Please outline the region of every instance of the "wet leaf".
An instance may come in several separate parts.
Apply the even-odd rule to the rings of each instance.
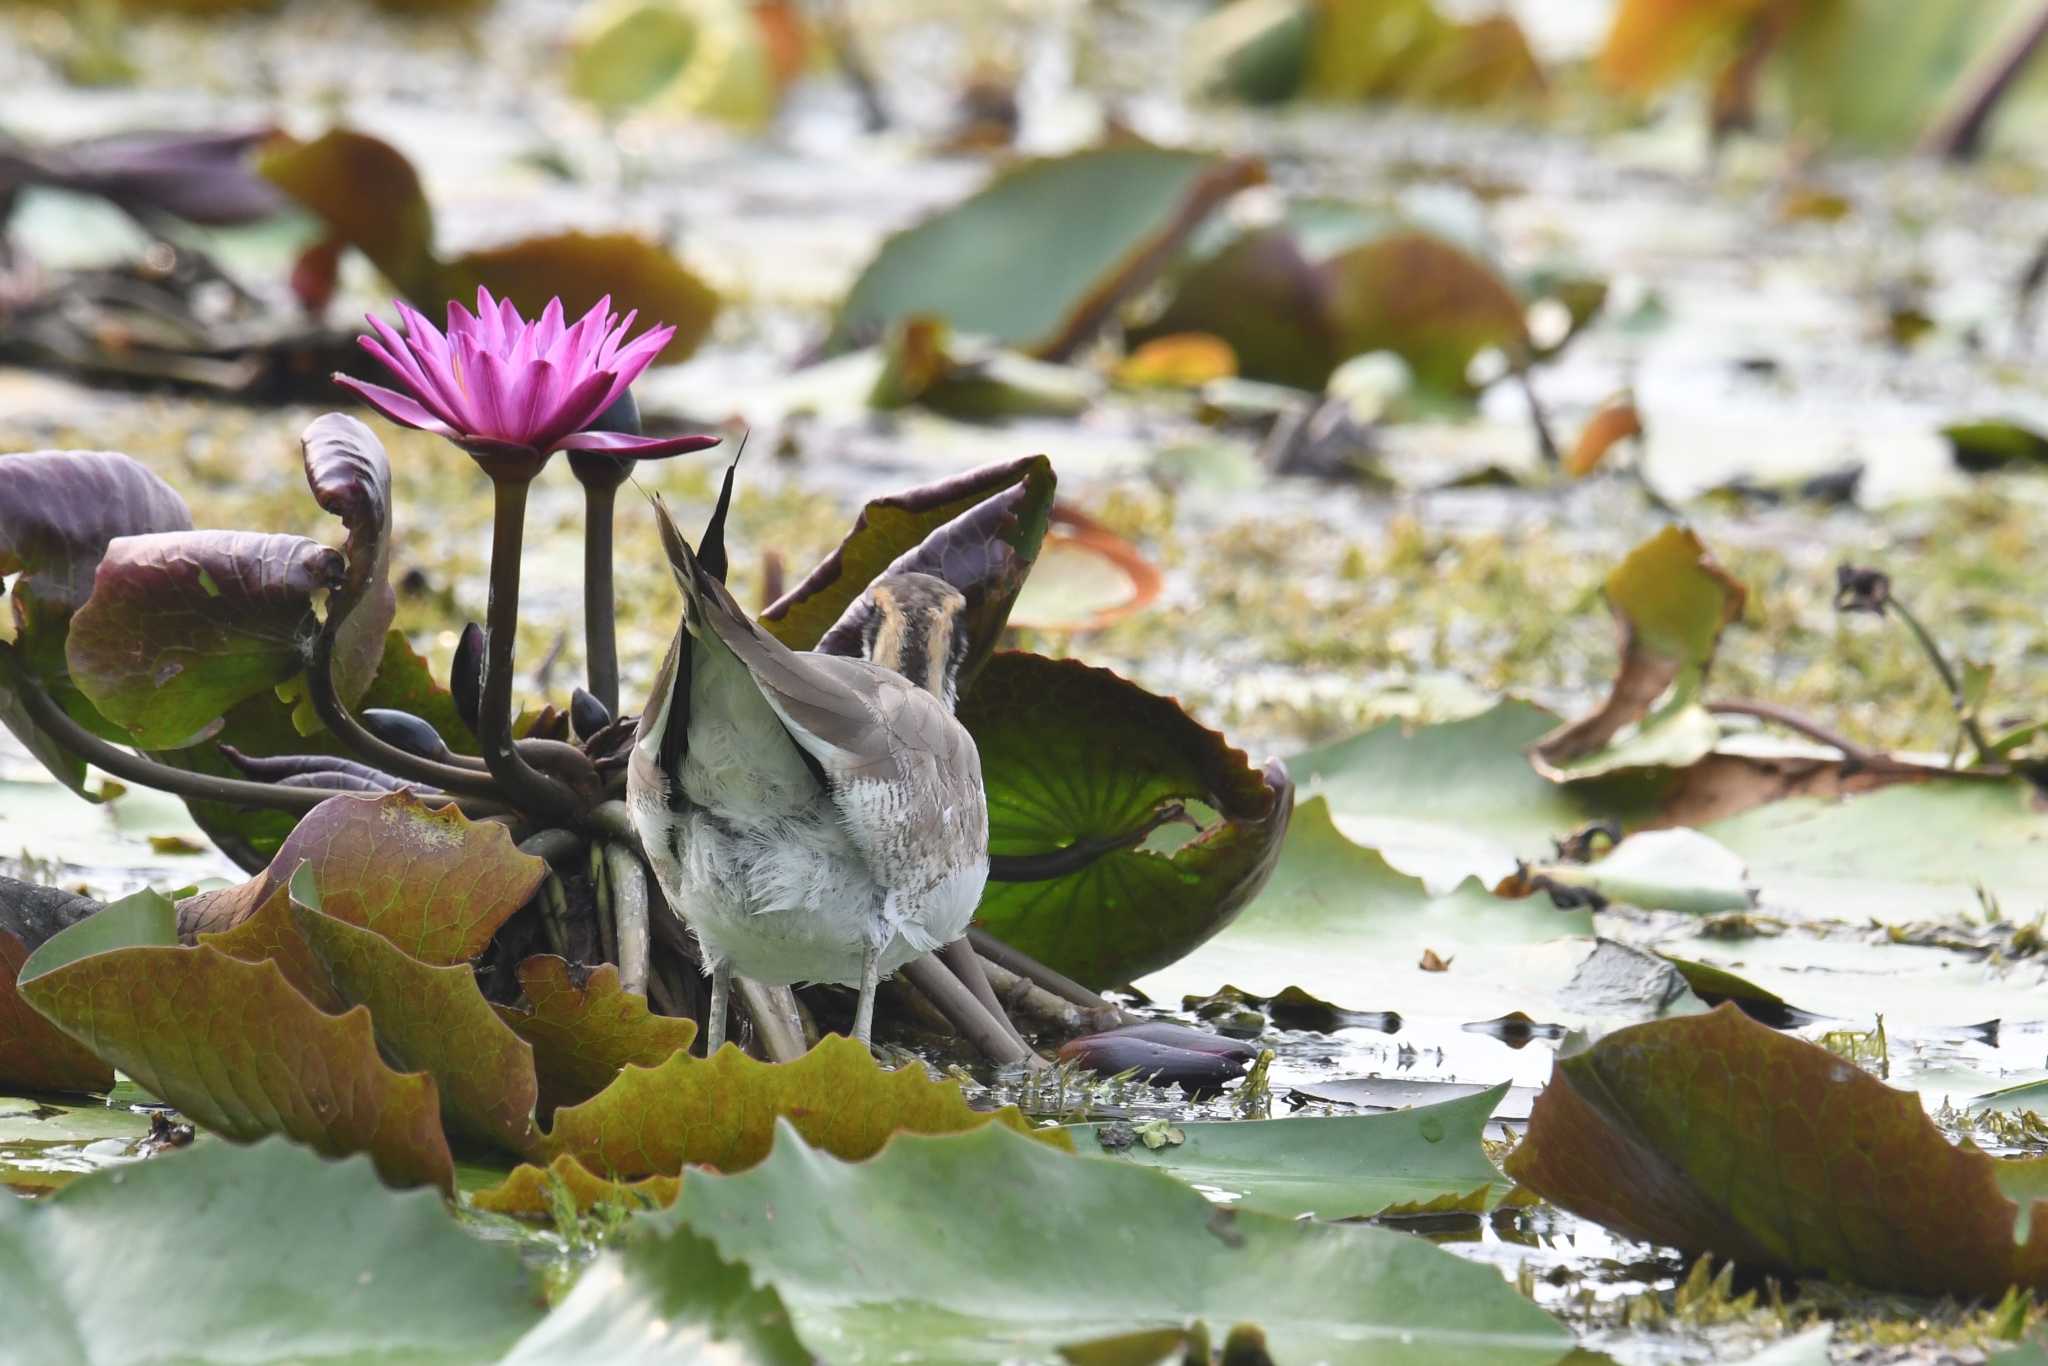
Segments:
[[[772,1286],[756,1286],[754,1273],[746,1264],[722,1259],[713,1243],[686,1230],[673,1230],[666,1237],[633,1239],[621,1252],[604,1254],[583,1272],[574,1287],[541,1324],[522,1338],[502,1366],[611,1366],[623,1362],[731,1362],[754,1366],[810,1366],[816,1359],[799,1342],[781,1300]]]
[[[531,1154],[539,1140],[534,1117],[537,1095],[533,1050],[492,1011],[467,963],[437,968],[411,958],[382,935],[295,904],[292,913],[296,926],[344,1005],[367,1007],[380,1052],[395,1068],[430,1075],[438,1093],[444,1127],[451,1138],[517,1155]]]
[[[1466,1098],[1388,1114],[1178,1123],[1182,1142],[1157,1148],[1138,1143],[1112,1147],[1101,1142],[1104,1124],[1074,1125],[1075,1141],[1082,1153],[1099,1151],[1124,1161],[1161,1168],[1230,1207],[1290,1217],[1305,1215],[1333,1219],[1459,1211],[1488,1212],[1506,1196],[1511,1185],[1490,1162],[1479,1142],[1491,1114],[1508,1089],[1504,1083]]]
[[[453,1170],[431,1078],[396,1073],[381,1060],[366,1009],[330,1017],[295,990],[273,962],[246,963],[209,946],[182,947],[165,942],[176,921],[168,904],[131,910],[116,906],[50,939],[26,965],[18,988],[31,1006],[144,1088],[208,1129],[244,1144],[278,1132],[335,1157],[366,1151],[393,1185],[431,1184],[452,1190]]]
[[[988,659],[1038,553],[1052,508],[1055,480],[1050,461],[1042,455],[978,468],[945,480],[869,501],[840,547],[761,614],[762,624],[787,646],[830,653],[857,654],[863,626],[874,605],[866,591],[874,579],[893,569],[932,573],[966,594],[972,646],[959,676],[963,694]]]
[[[2048,1188],[2048,1159],[2005,1161],[1948,1142],[1913,1096],[1893,1089],[1825,1050],[1752,1021],[1731,1004],[1706,1014],[1649,1023],[1611,1033],[1583,1053],[1560,1059],[1534,1110],[1528,1135],[1508,1160],[1508,1174],[1553,1202],[1633,1238],[1734,1260],[1748,1271],[1827,1276],[1883,1290],[1994,1298],[2011,1285],[2048,1286],[2048,1219],[2035,1219],[2035,1197]]]
[[[113,541],[101,561],[92,596],[75,614],[66,648],[73,680],[104,716],[127,730],[132,743],[145,748],[176,749],[191,744],[235,704],[288,681],[302,670],[318,623],[313,610],[313,594],[337,588],[345,578],[342,555],[303,536],[246,532],[192,531],[128,536]]]
[[[694,1229],[781,1294],[807,1347],[834,1362],[870,1363],[910,1356],[961,1362],[1033,1359],[1069,1342],[1204,1319],[1259,1325],[1276,1360],[1345,1363],[1530,1363],[1551,1361],[1569,1345],[1568,1334],[1492,1272],[1404,1234],[1366,1226],[1302,1223],[1252,1211],[1220,1210],[1171,1177],[1112,1161],[1064,1155],[992,1126],[964,1136],[899,1138],[870,1161],[848,1164],[805,1146],[786,1128],[765,1163],[738,1175],[691,1174],[672,1210],[649,1217],[636,1237],[659,1241],[676,1228]],[[1171,1257],[1133,1255],[1133,1249],[1172,1249]]]
[[[679,1174],[685,1165],[734,1170],[756,1164],[768,1153],[778,1120],[788,1120],[808,1141],[829,1152],[855,1161],[875,1154],[895,1133],[951,1133],[992,1123],[1024,1132],[1029,1126],[1013,1106],[991,1113],[969,1108],[956,1081],[934,1082],[916,1063],[892,1072],[877,1066],[865,1046],[837,1035],[827,1036],[800,1059],[786,1064],[761,1063],[729,1045],[707,1060],[678,1053],[656,1068],[628,1065],[605,1091],[587,1102],[558,1110],[545,1144],[549,1153],[573,1155],[589,1169],[616,1177]],[[1060,1147],[1069,1142],[1056,1132],[1039,1136]]]
[[[306,479],[318,505],[341,520],[346,528],[344,592],[354,603],[336,641],[334,676],[336,690],[345,703],[355,706],[369,686],[383,660],[386,637],[396,612],[396,592],[389,580],[391,515],[390,463],[381,442],[365,425],[343,413],[329,413],[313,421],[301,438]],[[336,611],[334,599],[329,599],[328,613]]]
[[[1607,577],[1604,594],[1620,635],[1622,662],[1610,696],[1597,711],[1557,729],[1531,747],[1536,769],[1556,781],[1574,780],[1639,767],[1688,765],[1711,752],[1719,735],[1718,726],[1699,704],[1699,693],[1723,629],[1740,617],[1747,594],[1741,585],[1721,569],[1692,530],[1671,524],[1636,548]]]
[[[95,451],[41,451],[0,456],[0,578],[13,575],[11,636],[0,630],[0,650],[74,712],[92,713],[70,682],[64,646],[71,615],[90,596],[96,571],[109,543],[117,537],[190,528],[192,519],[182,498],[151,471],[124,454]],[[85,764],[32,723],[15,696],[9,670],[0,667],[0,719],[44,766],[76,791],[82,791]]]
[[[1150,694],[1105,670],[1015,651],[996,655],[958,710],[980,751],[989,804],[991,855],[1045,869],[1083,865],[1042,880],[989,882],[976,921],[1006,943],[1093,987],[1116,985],[1178,959],[1231,921],[1267,881],[1279,851],[1293,801],[1292,784],[1277,762],[1262,772],[1220,735],[1200,726],[1173,701]],[[1214,813],[1203,832],[1166,853],[1145,847],[1147,836],[1178,803],[1199,802]]]
[[[533,895],[546,873],[544,860],[519,852],[502,823],[470,820],[452,806],[432,810],[410,793],[398,792],[380,798],[332,797],[302,818],[265,873],[249,883],[189,900],[180,906],[179,929],[184,936],[229,929],[293,879],[303,862],[323,913],[379,932],[416,960],[439,967],[467,961],[481,954],[503,922]]]
[[[1119,303],[1152,278],[1179,242],[1227,196],[1264,178],[1258,164],[1133,143],[1021,163],[966,200],[889,239],[848,292],[839,323],[841,335],[872,334],[912,314],[939,317],[957,329],[1054,359],[1068,355],[1106,323]]]
[[[207,1142],[156,1160],[83,1177],[46,1201],[0,1200],[0,1310],[8,1323],[9,1351],[24,1361],[402,1361],[454,1365],[495,1357],[538,1317],[525,1276],[511,1252],[464,1235],[431,1192],[390,1192],[363,1161],[331,1162],[274,1140],[245,1151]]]
[[[1701,915],[1748,909],[1755,900],[1742,859],[1709,837],[1693,830],[1666,829],[1641,832],[1627,837],[1606,856],[1594,863],[1551,862],[1526,866],[1495,888],[1497,896],[1522,897],[1545,891],[1564,901],[1591,893],[1595,906],[1617,901],[1646,910],[1669,910]]]
[[[558,1106],[579,1104],[603,1092],[627,1065],[652,1069],[691,1046],[697,1031],[694,1021],[651,1013],[644,996],[621,989],[615,964],[578,968],[551,954],[524,959],[517,970],[525,1004],[518,1008],[499,1008],[502,1019],[533,1048],[533,1063],[539,1077],[539,1114],[546,1121]]]
[[[1051,529],[1010,614],[1010,624],[1029,629],[1076,632],[1098,631],[1146,608],[1159,596],[1165,582],[1159,570],[1132,544],[1079,510],[1055,505]]]
[[[680,1187],[680,1177],[653,1175],[629,1182],[611,1180],[592,1173],[577,1158],[564,1154],[544,1168],[521,1163],[498,1184],[471,1194],[470,1203],[478,1209],[511,1217],[547,1220],[555,1216],[559,1194],[581,1214],[601,1205],[631,1210],[665,1207],[673,1202]]]

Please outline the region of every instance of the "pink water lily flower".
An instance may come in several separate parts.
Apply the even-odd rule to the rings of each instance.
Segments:
[[[673,327],[656,326],[627,343],[635,312],[622,319],[611,313],[609,295],[573,324],[566,324],[560,298],[552,300],[536,321],[524,321],[510,301],[499,301],[479,287],[475,315],[453,301],[448,306],[446,335],[404,301],[394,301],[406,328],[403,335],[375,315],[366,319],[377,335],[359,340],[399,381],[404,392],[337,374],[334,378],[392,421],[439,435],[465,448],[492,472],[529,478],[557,450],[597,452],[635,459],[657,458],[703,449],[720,440],[708,435],[653,438],[587,428],[626,392],[672,337]]]

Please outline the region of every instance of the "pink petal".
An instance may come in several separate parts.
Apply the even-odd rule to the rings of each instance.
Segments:
[[[601,369],[614,369],[613,358],[637,317],[637,310],[630,310],[622,321],[609,334],[600,348],[596,361],[597,367]]]
[[[458,434],[410,397],[387,388],[336,373],[333,377],[335,382],[353,392],[384,416],[401,425],[426,431],[450,439],[457,439]]]
[[[651,329],[628,346],[613,359],[610,366],[615,375],[611,397],[616,400],[655,360],[674,335],[675,328],[665,326]]]
[[[652,438],[612,432],[578,432],[554,443],[561,450],[600,452],[636,459],[656,459],[705,449],[718,444],[722,438],[709,435],[692,435],[667,438]]]
[[[517,430],[538,448],[542,443],[536,437],[549,429],[558,407],[563,386],[552,366],[543,361],[517,368],[508,367],[508,374],[514,387],[512,398],[517,414]]]
[[[561,437],[581,431],[608,407],[612,376],[600,372],[575,378],[565,376],[557,382],[563,389],[547,419],[545,436],[536,438],[535,444],[559,450]]]
[[[440,420],[451,426],[459,425],[459,419],[441,396],[437,385],[424,373],[416,356],[404,346],[393,330],[373,317],[370,322],[379,332],[379,338],[359,337],[357,342],[367,352],[375,357],[403,382],[405,389]]]
[[[565,329],[563,308],[560,298],[556,295],[548,304],[534,324],[532,329],[536,356],[546,357],[548,351],[560,337]]]
[[[476,422],[469,430],[476,435],[508,440],[525,444],[528,434],[517,426],[518,405],[515,400],[515,381],[506,371],[500,358],[487,350],[480,338],[465,337],[460,339],[463,370],[468,379]]]

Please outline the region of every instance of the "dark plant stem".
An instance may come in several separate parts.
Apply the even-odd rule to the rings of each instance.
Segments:
[[[1060,998],[1089,1010],[1108,1011],[1121,1015],[1121,1009],[1103,997],[1019,950],[997,939],[983,930],[970,928],[966,937],[979,955],[987,961],[1031,982]]]
[[[518,846],[521,852],[542,858],[551,864],[565,863],[584,849],[584,840],[572,831],[556,828],[547,828],[539,831],[521,841]]]
[[[339,788],[284,786],[273,783],[227,778],[179,769],[111,744],[81,727],[42,688],[25,678],[15,678],[12,684],[34,723],[80,757],[120,779],[167,792],[183,798],[304,814],[334,796],[362,794]],[[430,805],[453,803],[472,816],[495,814],[506,809],[500,804],[481,799],[449,797],[443,794],[419,794]]]
[[[1706,711],[1716,715],[1740,715],[1777,725],[1800,734],[1837,750],[1848,760],[1859,765],[1868,765],[1881,760],[1885,757],[1854,742],[1823,725],[1787,708],[1768,702],[1742,700],[1706,703]]]
[[[1044,1062],[1018,1041],[954,974],[933,954],[928,954],[903,967],[902,974],[933,1004],[975,1049],[997,1064],[1037,1062],[1042,1066]]]
[[[1561,454],[1552,432],[1545,409],[1535,390],[1530,368],[1526,366],[1516,371],[1516,379],[1525,399],[1533,431],[1544,463],[1554,469],[1562,465]]]
[[[1948,691],[1953,708],[1981,763],[1996,763],[1999,758],[1975,718],[1971,714],[1958,677],[1932,636],[1913,613],[1895,596],[1889,596],[1885,604],[1886,610],[1895,613],[1911,632]]]
[[[333,680],[333,658],[338,631],[353,603],[338,600],[330,603],[328,619],[314,643],[307,670],[308,695],[318,717],[336,739],[372,766],[395,776],[462,795],[489,798],[499,794],[488,773],[424,758],[389,743],[366,729],[338,695]]]
[[[971,944],[963,938],[941,947],[938,954],[944,964],[992,1016],[1017,1045],[1030,1051],[1030,1046],[1019,1031],[995,993],[985,970],[985,966]]]
[[[555,823],[578,824],[584,812],[573,790],[533,769],[515,747],[513,732],[513,689],[525,507],[530,479],[502,477],[495,480],[494,526],[486,632],[487,653],[479,718],[479,740],[485,761],[502,794],[522,810]]]
[[[2039,3],[2033,14],[2011,30],[2003,45],[1985,61],[1965,73],[1921,139],[1918,149],[1921,153],[1961,160],[1975,154],[1990,116],[2048,38],[2048,3]]]
[[[1053,880],[1084,869],[1105,855],[1142,844],[1154,831],[1167,824],[1192,820],[1181,803],[1169,803],[1132,830],[1111,837],[1084,837],[1061,849],[1026,855],[992,855],[990,859],[989,880],[999,882],[1025,882]]]
[[[584,604],[588,689],[614,718],[619,713],[619,681],[616,642],[614,578],[614,527],[618,483],[584,476],[579,467],[578,476],[586,492],[586,513],[584,523]]]

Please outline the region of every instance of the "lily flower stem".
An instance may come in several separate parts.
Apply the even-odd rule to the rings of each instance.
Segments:
[[[1037,985],[1054,995],[1086,1010],[1111,1012],[1121,1016],[1120,1008],[1097,993],[978,928],[970,928],[966,937],[980,956],[988,962]]]
[[[1015,1038],[935,954],[928,954],[905,965],[901,974],[984,1056],[1000,1065],[1032,1062],[1037,1055]]]
[[[635,850],[616,843],[607,842],[603,845],[608,877],[607,882],[616,937],[621,988],[644,996],[648,991],[651,947],[650,917],[647,873]]]
[[[371,766],[398,777],[466,796],[491,798],[500,794],[488,773],[426,758],[388,743],[365,728],[339,696],[333,680],[333,659],[337,633],[353,604],[335,600],[329,604],[329,619],[315,642],[306,670],[308,695],[317,716],[335,738]]]
[[[516,749],[513,733],[513,688],[525,509],[530,478],[506,477],[495,479],[494,527],[486,631],[487,654],[479,714],[478,737],[487,766],[500,791],[515,805],[542,820],[573,825],[579,822],[581,804],[569,788],[534,769]]]
[[[1970,715],[1960,680],[1932,636],[1913,613],[1895,596],[1889,596],[1885,603],[1886,610],[1896,613],[1912,634],[1949,693],[1953,708],[1981,763],[1995,763],[1998,757],[1976,719]]]
[[[938,949],[938,957],[991,1015],[1016,1044],[1029,1050],[1030,1046],[1018,1030],[995,993],[980,957],[968,942],[961,938]]]
[[[614,718],[619,713],[619,680],[616,641],[614,581],[614,527],[617,484],[597,479],[582,479],[587,500],[584,524],[584,604],[588,689]]]

